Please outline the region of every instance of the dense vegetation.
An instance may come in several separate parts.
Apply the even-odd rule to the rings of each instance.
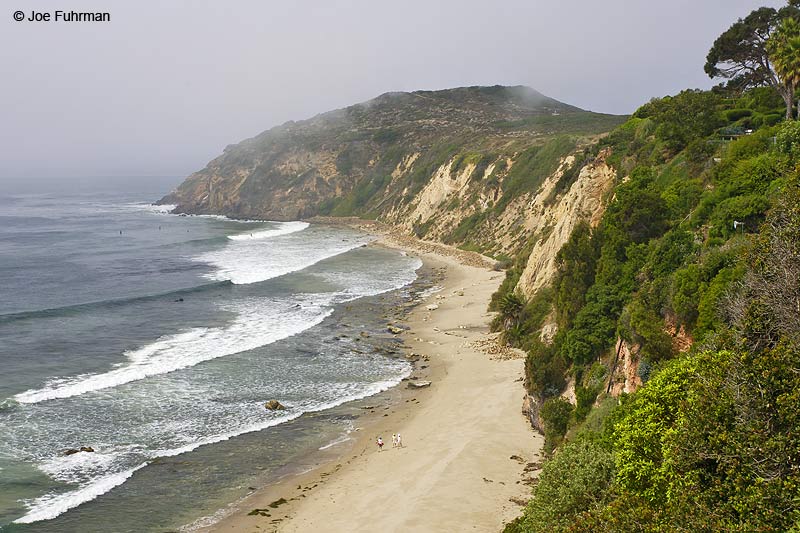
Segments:
[[[558,273],[552,285],[528,301],[513,290],[524,263],[524,252],[507,272],[507,279],[493,301],[506,341],[527,350],[526,371],[528,391],[541,401],[540,414],[551,459],[546,464],[523,516],[507,526],[506,533],[570,531],[800,531],[800,247],[800,122],[793,119],[792,105],[762,72],[761,84],[751,81],[744,92],[729,84],[711,91],[689,91],[649,102],[586,154],[607,150],[620,179],[598,226],[579,225],[558,255]],[[761,44],[768,52],[793,43],[795,4],[781,10],[759,11],[733,26],[741,37],[746,25],[767,24],[776,37]],[[618,338],[633,350],[642,384],[637,392],[614,398],[605,392],[613,385]],[[731,43],[720,37],[708,58],[711,65],[721,65]],[[555,337],[542,342],[539,331],[548,316],[559,326]],[[575,380],[575,403],[560,396],[570,378]],[[779,72],[775,83],[795,84],[791,69]]]

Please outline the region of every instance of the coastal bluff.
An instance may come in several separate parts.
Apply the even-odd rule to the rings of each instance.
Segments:
[[[297,122],[291,121],[224,149],[223,153],[159,201],[176,206],[175,213],[219,214],[231,217],[286,221],[319,217],[356,217],[382,222],[409,236],[460,247],[500,258],[516,256],[530,242],[536,243],[518,287],[527,296],[549,281],[555,270],[555,255],[579,221],[597,222],[602,214],[604,198],[617,176],[603,154],[589,155],[586,148],[623,121],[626,117],[590,112],[561,102],[524,86],[465,87],[443,90],[386,93],[371,100]]]

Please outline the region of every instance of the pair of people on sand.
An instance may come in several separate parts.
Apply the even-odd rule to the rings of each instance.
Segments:
[[[392,448],[403,448],[401,435],[398,433],[392,435]],[[378,436],[376,443],[380,451],[382,451],[384,444],[382,437]]]

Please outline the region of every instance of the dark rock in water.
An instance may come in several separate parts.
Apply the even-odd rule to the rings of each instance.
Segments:
[[[430,387],[431,383],[430,381],[418,381],[414,382],[409,382],[408,384],[408,388],[414,389]]]
[[[265,408],[268,410],[284,410],[286,409],[284,405],[283,405],[278,401],[274,399],[265,403]]]
[[[401,334],[404,330],[401,328],[391,325],[387,326],[387,330],[391,333],[396,335]]]
[[[173,301],[178,302],[182,302],[185,300],[182,298],[183,297],[179,298]]]
[[[94,452],[95,450],[91,447],[90,447],[83,446],[78,449],[71,448],[64,451],[63,454],[67,456],[82,452]]]

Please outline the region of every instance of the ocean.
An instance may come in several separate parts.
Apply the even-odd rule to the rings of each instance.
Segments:
[[[180,216],[168,214],[169,207],[149,204],[164,191],[122,193],[25,194],[0,197],[0,532],[175,531],[211,522],[217,509],[236,501],[256,486],[299,465],[307,454],[346,439],[356,415],[341,405],[389,389],[412,371],[384,328],[394,305],[409,298],[421,262],[398,251],[365,246],[372,237],[350,229],[297,222],[236,221],[214,216]],[[287,409],[269,412],[263,403],[277,398]],[[95,451],[64,454],[84,446]]]

